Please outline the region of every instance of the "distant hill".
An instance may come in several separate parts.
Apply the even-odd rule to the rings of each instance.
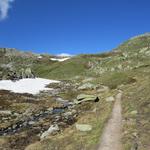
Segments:
[[[143,48],[148,49],[150,48],[150,33],[147,33],[133,37],[126,41],[115,49],[113,50],[124,51],[129,51],[134,52],[139,51]]]
[[[147,63],[149,60],[148,56],[150,56],[150,33],[145,33],[147,34],[140,35],[132,38],[126,41],[122,44],[110,52],[105,53],[93,54],[90,55],[86,54],[75,56],[70,59],[60,62],[56,60],[58,60],[62,59],[62,55],[60,56],[54,56],[47,54],[37,54],[29,52],[24,52],[9,48],[0,48],[0,58],[1,56],[0,63],[0,69],[7,68],[11,68],[11,70],[17,70],[17,71],[22,68],[26,68],[29,67],[34,71],[37,76],[48,78],[59,79],[67,79],[80,75],[85,75],[92,74],[92,75],[105,73],[111,70],[119,70],[118,68],[120,67],[120,70],[124,66],[127,66],[124,68],[128,70],[128,69],[136,67],[141,64],[142,64],[141,60],[143,57]],[[129,65],[124,64],[120,64],[121,59],[122,60],[128,60],[130,59],[131,64]],[[67,55],[64,56],[63,54],[63,57],[71,57]],[[91,74],[91,70],[93,71]]]

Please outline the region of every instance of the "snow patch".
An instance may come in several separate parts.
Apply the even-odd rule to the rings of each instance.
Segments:
[[[71,58],[68,57],[66,58],[52,58],[49,60],[56,61],[62,62],[67,60]]]
[[[40,59],[44,58],[41,56],[36,57],[39,59]]]
[[[41,91],[50,90],[51,90],[50,88],[46,88],[46,84],[47,85],[51,83],[59,83],[60,81],[51,80],[40,78],[36,78],[34,79],[22,79],[14,82],[10,80],[1,80],[0,83],[0,89],[7,90],[17,93],[22,93],[37,94]]]

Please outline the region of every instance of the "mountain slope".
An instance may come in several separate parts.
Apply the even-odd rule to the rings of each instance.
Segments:
[[[126,52],[126,51],[131,52],[137,52],[144,48],[146,49],[150,49],[150,33],[146,33],[138,36],[136,36],[128,40],[115,49],[114,50]]]
[[[5,72],[4,68],[13,68],[16,70],[23,68],[29,67],[34,71],[37,76],[45,78],[61,80],[66,80],[60,85],[51,85],[57,89],[58,94],[53,96],[50,92],[48,95],[41,94],[41,97],[38,97],[39,101],[35,101],[33,102],[25,99],[25,96],[16,96],[17,94],[12,94],[5,92],[6,93],[1,92],[1,105],[8,109],[10,105],[15,111],[19,108],[20,112],[27,109],[30,105],[37,109],[42,108],[42,110],[53,104],[58,97],[69,100],[71,103],[76,98],[78,94],[85,94],[98,95],[100,98],[100,103],[84,103],[78,106],[79,115],[76,119],[78,124],[89,124],[93,127],[92,131],[84,133],[77,131],[75,125],[70,125],[60,134],[49,136],[49,138],[42,141],[37,142],[37,130],[33,135],[30,130],[26,130],[31,133],[21,137],[13,137],[9,143],[14,149],[17,148],[23,149],[27,146],[26,150],[42,150],[46,149],[50,150],[53,149],[70,150],[87,149],[85,150],[95,149],[95,145],[98,144],[100,138],[106,122],[109,119],[114,102],[109,99],[115,96],[119,90],[123,91],[122,104],[123,129],[122,138],[123,150],[137,150],[135,149],[150,150],[150,124],[149,126],[150,118],[150,93],[149,95],[150,87],[150,45],[150,33],[134,37],[125,42],[115,49],[110,52],[101,54],[87,54],[76,56],[62,62],[53,61],[49,60],[54,56],[45,55],[27,54],[14,51],[12,52],[0,51],[1,57],[0,61],[1,69],[1,73]],[[8,102],[2,103],[4,99],[8,99]],[[29,137],[33,137],[31,141],[28,141]],[[20,146],[20,143],[24,143],[25,139],[26,143]],[[16,139],[21,139],[18,143]],[[23,102],[22,104],[20,101],[20,97]],[[36,99],[34,96],[32,99]],[[14,102],[15,97],[17,97]],[[41,126],[45,124],[44,122]],[[50,123],[46,122],[46,124]]]

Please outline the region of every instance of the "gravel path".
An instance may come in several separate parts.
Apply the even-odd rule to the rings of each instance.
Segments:
[[[116,99],[112,113],[112,115],[107,124],[105,128],[102,136],[100,146],[99,144],[98,150],[120,150],[122,149],[121,140],[122,121],[121,106],[121,104],[122,92],[120,92],[116,95]]]

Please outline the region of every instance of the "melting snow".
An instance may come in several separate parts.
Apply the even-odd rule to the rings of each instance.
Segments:
[[[41,56],[36,57],[39,59],[40,59],[44,58]]]
[[[50,90],[50,88],[46,88],[46,84],[47,85],[51,83],[59,83],[60,81],[51,80],[39,78],[34,78],[36,79],[22,79],[18,81],[12,82],[14,81],[8,80],[1,80],[0,83],[0,89],[7,90],[17,93],[22,93],[37,94],[41,91],[48,90]]]
[[[62,62],[66,60],[71,59],[69,57],[67,58],[51,58],[52,61],[57,61]]]

